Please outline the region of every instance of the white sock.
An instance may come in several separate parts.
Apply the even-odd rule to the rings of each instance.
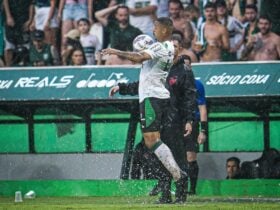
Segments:
[[[173,177],[174,180],[176,181],[180,179],[181,177],[181,170],[175,160],[172,153],[171,152],[169,148],[166,144],[162,143],[155,149],[154,153],[162,163],[166,169],[170,172]]]

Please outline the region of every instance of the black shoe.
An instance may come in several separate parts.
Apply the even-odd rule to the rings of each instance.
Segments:
[[[181,178],[176,182],[175,183],[176,187],[175,198],[176,198],[175,203],[182,203],[186,202],[187,196],[187,186],[188,178],[186,173],[182,171],[181,174]]]
[[[160,180],[158,186],[159,184],[160,191],[161,189],[161,196],[157,202],[159,204],[167,204],[172,203],[171,190],[171,179],[167,179],[165,180]]]
[[[161,191],[161,189],[159,185],[160,185],[158,182],[158,185],[157,183],[149,193],[149,196],[154,196],[158,195]]]
[[[160,199],[156,201],[155,204],[171,204],[172,203],[172,199],[170,195],[170,197],[165,197],[163,196],[159,198]]]

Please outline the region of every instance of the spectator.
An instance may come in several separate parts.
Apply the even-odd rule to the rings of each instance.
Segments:
[[[271,60],[279,60],[280,58],[280,37],[276,34],[272,32],[271,31],[271,23],[270,19],[266,16],[261,16],[259,19],[258,23],[258,27],[260,31],[260,32],[255,35],[250,36],[248,41],[242,54],[242,60],[264,61]]]
[[[193,29],[196,29],[196,27],[198,20],[200,16],[200,14],[199,10],[196,6],[192,5],[189,5],[189,6],[185,8],[183,12],[183,16],[185,19],[190,21],[192,25]]]
[[[78,21],[78,29],[80,33],[80,42],[83,48],[87,61],[87,65],[95,65],[95,54],[102,49],[99,41],[97,37],[95,35],[91,35],[89,32],[90,28],[90,23],[88,19],[84,18],[83,18]]]
[[[167,17],[168,15],[168,1],[166,0],[158,0],[157,16],[158,18],[161,17]]]
[[[195,36],[192,43],[192,48],[199,56],[201,62],[214,62],[221,61],[222,57],[222,50],[229,50],[229,37],[227,29],[224,26],[217,22],[216,7],[214,3],[208,2],[205,6],[204,10],[205,14],[206,21],[199,25],[198,31]]]
[[[145,34],[150,35],[148,36],[153,36],[153,28],[154,24],[153,24],[156,17],[156,13],[158,5],[157,0],[126,0],[128,8],[129,6],[130,18],[130,24],[138,28]]]
[[[44,66],[59,65],[59,58],[58,53],[54,47],[44,42],[44,32],[40,30],[36,30],[31,33],[31,38],[32,42],[30,48],[29,55],[30,65],[33,66]]]
[[[229,32],[230,50],[223,53],[222,56],[222,60],[225,61],[236,61],[237,59],[237,52],[240,48],[242,46],[243,42],[244,31],[242,23],[234,17],[229,15],[228,14],[225,0],[217,0],[216,4],[217,8],[218,21],[227,28],[228,32]]]
[[[28,66],[29,64],[29,52],[27,48],[23,46],[18,46],[15,51],[15,54],[12,64],[13,67],[21,67]]]
[[[246,18],[244,17],[245,11],[245,7],[248,5],[252,5],[257,6],[257,0],[228,0],[227,3],[227,7],[230,15],[238,19],[240,22],[244,23],[245,20],[246,22]]]
[[[80,32],[76,29],[71,29],[65,36],[64,34],[66,41],[66,47],[64,51],[62,53],[62,63],[63,65],[67,65],[69,62],[66,60],[69,58],[69,54],[70,52],[73,48],[77,48],[81,49],[83,48],[80,42]]]
[[[277,34],[280,36],[280,1],[278,0],[262,0],[261,3],[261,12],[260,12],[262,16],[268,16],[268,17],[271,21],[272,22],[272,26],[271,31]]]
[[[89,11],[91,11],[89,14],[89,18],[90,22],[92,19],[93,23],[90,30],[90,34],[96,35],[98,38],[102,46],[102,49],[106,48],[109,44],[109,33],[105,32],[103,27],[98,21],[95,13],[106,8],[108,8],[118,4],[119,3],[123,3],[123,1],[121,0],[104,0],[100,1],[93,0],[89,1]],[[109,19],[113,19],[112,15],[107,18]]]
[[[36,0],[34,1],[35,5],[35,15],[33,19],[33,22],[31,26],[31,30],[35,30],[35,29],[44,31],[45,33],[45,42],[52,45],[53,46],[57,49],[58,49],[58,42],[57,38],[59,27],[59,23],[57,17],[58,0],[51,0],[47,1],[43,0]]]
[[[88,1],[93,1],[91,0],[60,0],[58,12],[58,19],[62,21],[61,38],[61,53],[65,50],[66,44],[66,40],[64,35],[68,33],[71,29],[77,28],[77,21],[81,19],[82,18],[88,18]]]
[[[250,36],[255,34],[259,32],[259,29],[257,25],[258,21],[257,18],[258,14],[258,10],[256,6],[254,5],[247,5],[245,9],[245,17],[246,23],[244,24],[245,26],[245,31],[244,40],[246,44]]]
[[[226,179],[239,179],[241,178],[240,165],[240,159],[236,157],[231,157],[226,160],[226,167],[227,175]]]
[[[193,28],[189,20],[184,18],[182,15],[183,13],[183,6],[180,0],[169,0],[168,3],[168,5],[169,15],[173,22],[173,25],[176,30],[180,31],[184,34],[183,41],[183,46],[188,49],[189,47],[190,49],[192,38],[193,40]]]
[[[32,22],[33,12],[33,6],[32,4],[33,0],[4,0],[3,3],[6,17],[5,34],[5,51],[4,55],[6,64],[6,66],[10,66],[12,62],[13,58],[13,50],[15,50],[18,45],[25,45],[29,49],[29,27]]]
[[[86,58],[84,54],[84,52],[82,48],[75,48],[71,49],[71,50],[69,54],[69,60],[68,58],[69,62],[68,65],[78,66],[82,65],[86,65]]]
[[[191,49],[187,49],[183,47],[182,42],[183,44],[183,37],[184,37],[182,33],[179,31],[173,31],[172,38],[174,40],[178,41],[179,43],[179,56],[183,55],[187,55],[191,58],[191,62],[198,62],[197,56],[196,55]]]
[[[101,24],[106,28],[110,35],[110,43],[111,47],[124,51],[133,51],[133,46],[132,44],[135,37],[142,34],[141,30],[133,26],[129,22],[129,8],[126,6],[120,5],[116,5],[96,12],[96,17]],[[110,55],[107,59],[105,65],[115,65],[130,64],[134,63],[126,59],[122,58],[116,55]],[[115,20],[108,20],[108,16],[113,12],[115,12]]]

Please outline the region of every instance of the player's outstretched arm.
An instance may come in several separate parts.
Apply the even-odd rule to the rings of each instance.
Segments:
[[[148,53],[144,52],[136,52],[122,51],[115,49],[112,48],[102,49],[102,54],[105,55],[109,54],[109,55],[113,54],[121,57],[127,59],[136,63],[142,63],[143,61],[151,59],[151,57]]]

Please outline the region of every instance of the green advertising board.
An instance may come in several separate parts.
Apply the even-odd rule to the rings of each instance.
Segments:
[[[130,99],[135,99],[138,97],[127,96],[125,97],[117,95],[114,99],[108,97],[108,92],[111,87],[120,82],[128,83],[138,80],[139,76],[140,66],[125,66],[111,67],[107,66],[85,67],[49,67],[37,69],[36,68],[4,69],[0,70],[0,102],[11,101],[29,101],[56,100],[60,101],[83,100],[99,100]],[[280,92],[280,62],[258,62],[254,63],[239,63],[229,64],[225,63],[207,64],[197,64],[193,66],[194,73],[196,78],[201,80],[205,86],[207,97],[244,97],[279,96]]]

